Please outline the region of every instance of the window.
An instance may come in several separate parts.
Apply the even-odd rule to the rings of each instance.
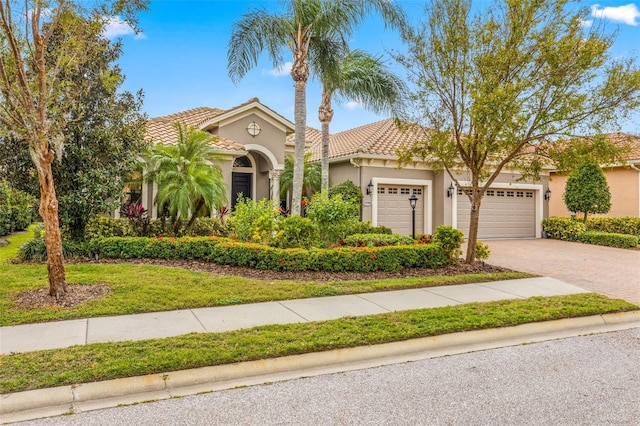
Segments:
[[[380,194],[385,194],[385,192],[386,188],[381,186],[379,186],[377,190],[377,193]]]
[[[400,190],[400,194],[405,195],[411,194],[410,193],[410,189],[408,188],[401,188]]]
[[[461,196],[462,194],[463,196],[463,190],[460,188],[458,188],[457,193],[457,195]]]
[[[140,171],[136,171],[131,174],[128,180],[125,184],[124,190],[125,194],[124,204],[131,204],[135,203],[142,202],[142,187],[143,183],[142,174]]]
[[[486,192],[486,196],[490,196],[491,197],[495,196],[495,191],[493,190],[487,190]]]
[[[248,156],[242,156],[244,157],[239,157],[235,158],[233,165],[234,168],[251,168],[252,166],[251,161]]]
[[[398,188],[390,188],[392,187],[388,188],[388,194],[397,194],[398,192]]]
[[[533,198],[533,192],[529,191],[527,191],[526,194],[526,198]]]
[[[499,197],[503,197],[505,196],[505,192],[503,191],[496,191],[496,195]]]
[[[417,196],[422,195],[422,189],[420,188],[416,188],[414,189],[413,190],[413,194],[417,195],[419,195]]]
[[[516,197],[521,198],[525,197],[524,196],[524,192],[522,191],[517,191],[516,193]]]
[[[507,197],[514,197],[514,191],[507,191]]]

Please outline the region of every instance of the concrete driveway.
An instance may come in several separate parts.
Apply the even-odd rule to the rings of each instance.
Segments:
[[[516,239],[512,240],[493,240],[485,241],[492,251],[487,263],[519,271],[534,273],[558,279],[583,288],[615,298],[620,298],[640,305],[640,250],[628,250],[548,239]]]

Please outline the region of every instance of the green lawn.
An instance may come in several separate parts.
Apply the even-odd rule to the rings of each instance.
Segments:
[[[223,333],[191,334],[177,337],[131,342],[103,343],[59,349],[0,356],[0,392],[4,393],[141,375],[320,351],[338,348],[355,347],[463,331],[500,327],[564,318],[633,310],[639,307],[620,300],[612,300],[596,294],[578,294],[569,296],[537,297],[524,300],[511,300],[428,309],[405,311],[369,316],[299,324],[262,326],[256,328]]]
[[[5,261],[16,256],[19,245],[30,237],[30,233],[21,233],[9,237],[10,244],[0,249],[0,309],[4,313],[0,318],[0,326],[101,316],[106,316],[258,302],[371,292],[376,291],[435,286],[531,277],[531,274],[515,273],[474,274],[454,276],[330,282],[265,281],[234,276],[225,276],[161,266],[122,264],[67,264],[67,280],[69,284],[106,284],[113,290],[106,297],[71,308],[47,307],[26,310],[15,308],[13,300],[20,291],[48,287],[46,264],[12,264]]]

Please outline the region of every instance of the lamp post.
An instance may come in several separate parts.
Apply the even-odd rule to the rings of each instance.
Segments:
[[[409,198],[410,205],[412,210],[412,238],[415,239],[415,209],[417,202],[418,198],[414,192]]]

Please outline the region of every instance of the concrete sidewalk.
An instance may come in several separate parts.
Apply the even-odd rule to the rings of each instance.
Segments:
[[[362,316],[396,311],[447,306],[476,302],[494,301],[498,300],[583,293],[588,291],[549,277],[523,279],[383,292],[238,305],[222,307],[202,308],[110,317],[104,317],[4,327],[0,327],[0,354],[6,354],[58,348],[101,342],[120,341],[131,341],[176,336],[190,333],[221,332],[271,324],[285,324],[335,319],[348,316]]]

